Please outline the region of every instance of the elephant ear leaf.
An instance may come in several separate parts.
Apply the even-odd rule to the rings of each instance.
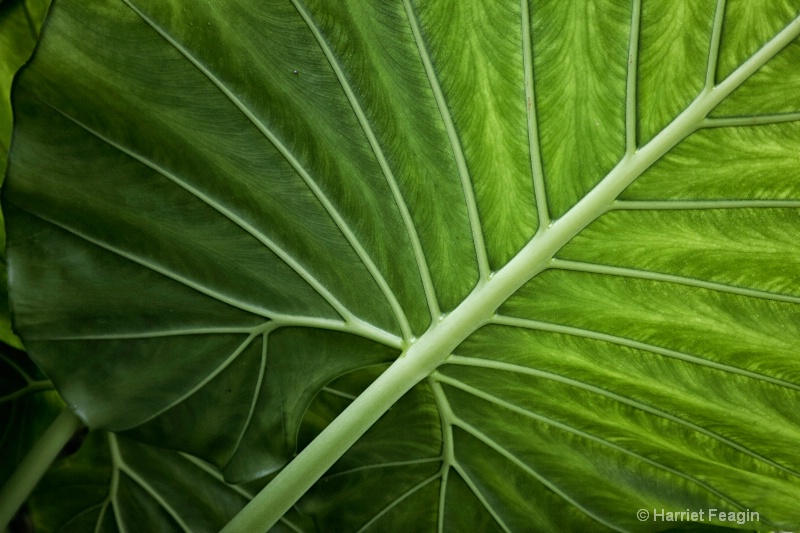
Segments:
[[[152,0],[57,2],[37,54],[18,80],[14,96],[16,120],[3,206],[8,219],[10,288],[15,324],[26,346],[69,404],[89,425],[124,433],[123,438],[200,457],[235,484],[283,471],[244,509],[269,508],[272,523],[341,455],[341,459],[295,508],[324,530],[464,530],[475,524],[488,531],[650,531],[665,524],[638,520],[636,510],[708,510],[701,525],[798,529],[800,402],[800,295],[797,239],[800,220],[800,3],[787,0],[733,0],[439,1],[353,2],[229,0],[188,5]],[[298,464],[309,452],[323,458],[301,484]],[[290,483],[296,492],[274,505],[270,497]],[[291,463],[300,443],[310,445]]]

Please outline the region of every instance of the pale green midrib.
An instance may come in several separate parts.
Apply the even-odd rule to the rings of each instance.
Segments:
[[[238,435],[231,454],[227,459],[227,466],[239,450],[242,441],[246,433],[249,428],[256,410],[256,407],[260,398],[266,370],[267,355],[269,331],[265,331],[261,334],[262,340],[260,363],[255,389],[251,398],[250,405],[247,416]]]
[[[323,479],[328,480],[358,472],[370,470],[375,470],[383,468],[403,467],[442,461],[442,457],[434,457],[422,459],[417,459],[402,461],[398,461],[382,463],[360,466],[337,472],[333,474],[325,476]]]
[[[701,487],[716,496],[730,503],[743,511],[746,507],[737,502],[706,483],[688,474],[683,473],[659,462],[648,458],[628,449],[569,425],[520,407],[454,378],[436,372],[435,377],[440,382],[445,383],[500,407],[541,422],[610,448],[655,467],[687,480]]]
[[[724,15],[726,7],[726,0],[717,0],[712,27],[712,31],[711,40],[709,46],[709,52],[706,70],[705,90],[710,90],[715,84],[717,67],[720,49],[722,28],[724,20]]]
[[[663,282],[698,288],[707,289],[719,292],[775,301],[800,304],[800,297],[741,287],[681,276],[643,270],[569,260],[553,259],[548,266],[552,269],[567,270],[579,272],[603,274],[615,276]]]
[[[677,424],[691,429],[768,465],[776,469],[796,477],[800,477],[799,473],[759,454],[729,439],[686,420],[651,406],[592,385],[556,374],[518,365],[496,361],[453,355],[448,361],[449,364],[484,368],[528,375],[554,381],[599,395],[648,413],[671,421]]]
[[[346,95],[349,102],[364,132],[380,166],[402,218],[404,226],[410,240],[419,272],[430,314],[432,320],[437,320],[441,314],[435,289],[428,264],[414,223],[404,198],[401,193],[396,179],[386,159],[383,151],[360,103],[355,95],[351,85],[337,59],[334,55],[326,39],[322,36],[321,31],[304,8],[298,4],[297,0],[292,0],[293,4],[314,36],[324,53]]]
[[[392,509],[401,503],[407,498],[442,476],[440,472],[429,477],[408,489],[397,498],[382,509],[360,528],[358,529],[356,533],[362,533],[368,530],[370,526],[381,518]]]
[[[616,200],[609,211],[618,210],[700,210],[723,209],[770,208],[800,208],[800,199],[798,200],[640,200]]]
[[[119,484],[120,470],[119,466],[122,462],[121,455],[117,444],[116,437],[113,433],[107,432],[106,434],[110,450],[112,466],[112,470],[109,491],[109,498],[113,511],[115,520],[120,531],[119,533],[127,533],[127,527],[123,521],[119,509],[118,492]]]
[[[638,61],[641,15],[641,0],[634,0],[632,7],[627,68],[625,114],[625,134],[626,154],[633,154],[638,146],[637,113],[637,101]]]
[[[474,438],[482,442],[497,453],[515,465],[527,474],[549,489],[570,504],[582,512],[591,519],[613,530],[623,533],[628,533],[628,531],[602,518],[580,504],[543,476],[541,475],[529,465],[520,460],[518,457],[500,445],[491,438],[467,422],[457,417],[453,420],[453,424],[459,427]]]
[[[108,138],[60,110],[45,102],[41,102],[100,140],[136,161],[146,166],[164,177],[219,213],[246,232],[271,251],[282,261],[294,271],[307,283],[346,321],[358,320],[352,313],[294,258],[280,246],[237,215],[166,169],[157,164]],[[241,307],[248,304],[240,303],[237,307],[269,318],[273,313],[268,309],[255,311],[253,306]],[[220,301],[233,305],[230,301],[222,300],[217,297]]]
[[[691,363],[704,367],[722,371],[793,390],[800,391],[800,385],[772,377],[685,353],[625,338],[576,327],[540,321],[499,315],[495,315],[488,323],[541,331],[546,331],[584,338],[648,352]]]
[[[281,154],[297,173],[331,218],[365,267],[382,293],[393,312],[405,338],[409,339],[413,336],[405,314],[388,284],[348,224],[319,186],[282,141],[211,71],[152,20],[127,0],[123,0],[139,17],[193,65],[231,101]],[[354,315],[343,306],[336,309],[347,322],[354,320]]]
[[[540,232],[551,223],[547,201],[543,165],[539,141],[537,111],[533,69],[532,46],[528,0],[521,0],[522,39],[524,78],[526,102],[526,111],[531,172]]]
[[[424,42],[419,23],[409,0],[403,0],[404,5],[409,24],[428,78],[444,125],[452,148],[462,187],[473,241],[474,249],[481,282],[489,278],[491,272],[476,200],[468,168],[459,137],[454,124],[452,116],[440,85],[436,71]]]
[[[447,484],[450,468],[454,469],[463,479],[475,496],[503,530],[510,533],[508,528],[483,495],[477,488],[458,462],[455,454],[454,439],[452,428],[452,421],[456,418],[445,393],[435,372],[427,381],[433,393],[435,403],[440,416],[440,422],[443,428],[442,467],[440,471],[442,475],[440,490],[437,531],[441,533],[444,529],[444,519]]]
[[[189,527],[180,516],[180,514],[164,499],[160,493],[156,490],[142,477],[131,467],[127,464],[118,451],[119,462],[116,466],[120,471],[124,473],[144,490],[158,505],[162,507],[173,520],[187,533],[193,533]]]
[[[800,121],[800,112],[791,112],[787,113],[778,113],[762,115],[746,116],[718,117],[707,118],[701,123],[700,128],[707,128],[734,127],[749,126],[768,125]]]
[[[696,130],[709,111],[780,50],[800,32],[800,16],[714,89],[704,91],[689,107],[646,145],[632,155],[628,155],[593,189],[561,218],[536,236],[510,261],[484,283],[480,283],[462,303],[431,328],[414,343],[313,441],[223,529],[221,533],[232,533],[254,527],[270,528],[374,423],[412,387],[427,377],[440,365],[446,361],[454,349],[474,331],[489,320],[496,310],[519,288],[546,267],[548,261],[576,234],[610,208],[615,198],[646,169],[689,134]],[[409,8],[408,0],[404,0],[407,12]]]

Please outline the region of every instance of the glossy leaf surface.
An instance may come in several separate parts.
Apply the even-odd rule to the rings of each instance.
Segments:
[[[760,513],[752,527],[796,529],[800,483],[800,417],[798,226],[800,222],[800,2],[790,1],[635,1],[600,0],[325,2],[231,0],[211,3],[110,1],[57,3],[34,62],[23,74],[15,94],[17,121],[5,194],[13,311],[25,345],[89,425],[125,431],[131,438],[193,453],[218,466],[229,481],[249,481],[279,469],[294,455],[301,418],[315,394],[333,379],[359,369],[422,357],[438,366],[356,445],[300,505],[326,530],[462,530],[472,523],[487,531],[549,531],[660,530],[664,524],[636,520],[636,509],[711,509]]]

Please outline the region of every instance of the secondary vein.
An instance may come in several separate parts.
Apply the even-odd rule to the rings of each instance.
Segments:
[[[526,109],[530,158],[530,162],[540,231],[550,225],[550,215],[547,203],[546,188],[539,136],[535,88],[535,78],[533,70],[533,45],[531,36],[528,0],[521,0],[522,43],[523,49],[523,62],[525,83]]]

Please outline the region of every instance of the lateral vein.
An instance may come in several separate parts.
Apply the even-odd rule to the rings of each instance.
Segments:
[[[625,118],[626,153],[630,155],[636,151],[638,145],[637,138],[637,89],[639,41],[640,34],[641,14],[641,0],[633,0],[629,41],[627,68],[626,91]]]
[[[540,231],[550,225],[550,215],[547,203],[546,189],[538,128],[535,86],[535,79],[533,69],[533,45],[531,36],[528,0],[521,0],[522,38],[524,77],[526,101],[526,108],[530,161]]]
[[[791,303],[800,304],[800,297],[793,296],[746,288],[681,276],[635,269],[567,260],[555,259],[550,262],[550,268],[573,271],[603,274],[631,278],[658,281],[712,290],[725,293]]]
[[[714,16],[711,39],[709,45],[709,51],[706,72],[705,89],[709,90],[715,85],[717,68],[721,42],[722,27],[724,20],[724,15],[726,7],[726,0],[717,0]]]

